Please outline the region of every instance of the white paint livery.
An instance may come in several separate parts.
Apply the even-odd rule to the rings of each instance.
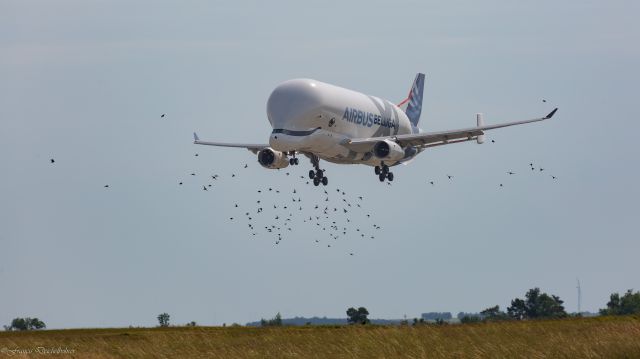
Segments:
[[[201,141],[194,132],[194,144],[245,148],[258,154],[258,161],[264,168],[281,168],[298,163],[297,155],[302,154],[308,157],[315,169],[308,173],[316,186],[321,183],[325,185],[329,182],[319,166],[320,159],[335,163],[348,164],[363,164],[374,166],[380,181],[394,179],[389,167],[410,160],[429,147],[474,140],[480,144],[484,142],[484,131],[497,128],[551,119],[557,109],[542,118],[485,126],[481,114],[477,114],[477,126],[456,130],[436,132],[424,132],[417,127],[421,110],[424,75],[418,74],[406,99],[398,106],[386,100],[312,79],[295,79],[284,82],[274,89],[267,102],[267,116],[273,130],[269,138],[269,144],[241,144]]]

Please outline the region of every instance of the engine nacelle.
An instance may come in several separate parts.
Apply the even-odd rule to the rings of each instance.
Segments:
[[[284,152],[277,151],[270,148],[264,148],[258,152],[258,162],[264,167],[270,169],[278,169],[288,167],[289,163],[287,156]]]
[[[400,145],[393,141],[389,140],[383,140],[376,143],[373,148],[373,153],[378,159],[392,161],[396,161],[400,160],[405,157],[405,152]]]

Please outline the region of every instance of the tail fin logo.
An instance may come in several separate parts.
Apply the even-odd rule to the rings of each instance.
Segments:
[[[425,75],[421,73],[418,73],[415,79],[409,95],[408,101],[408,105],[405,112],[411,123],[416,127],[420,118],[422,106],[423,92],[424,87]]]

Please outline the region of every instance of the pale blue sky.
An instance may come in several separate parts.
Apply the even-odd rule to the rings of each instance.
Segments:
[[[374,318],[415,317],[426,311],[478,311],[498,303],[503,308],[534,285],[561,297],[570,311],[577,310],[576,276],[583,282],[583,309],[594,311],[604,306],[611,292],[640,287],[637,259],[640,248],[637,231],[640,175],[636,139],[640,49],[639,4],[635,1],[544,1],[360,2],[74,1],[0,1],[0,325],[18,316],[39,316],[50,328],[155,325],[157,313],[168,312],[176,325],[193,320],[203,324],[241,323],[275,315],[344,317],[349,306],[366,306]],[[334,188],[342,188],[355,206],[357,195],[364,196],[362,211],[349,210],[350,226],[375,234],[375,239],[363,239],[355,232],[335,240],[303,220],[325,202],[322,190],[303,184],[309,163],[278,172],[262,169],[249,151],[194,146],[190,135],[195,129],[203,139],[265,143],[270,130],[265,111],[266,98],[278,83],[294,77],[309,77],[397,101],[406,95],[416,72],[427,73],[421,127],[431,131],[475,125],[475,112],[484,112],[486,123],[526,119],[561,108],[551,121],[489,132],[486,145],[470,143],[440,147],[426,152],[409,165],[396,168],[393,186],[381,185],[369,167],[326,164],[331,204],[343,204]],[[252,237],[243,218],[245,207],[255,211],[257,201],[290,205],[293,187],[305,205],[278,246],[264,230]],[[283,209],[256,216],[262,227]],[[201,189],[213,173],[221,176],[207,192]],[[281,197],[256,192],[269,186],[281,190]],[[529,171],[530,162],[546,171]]]

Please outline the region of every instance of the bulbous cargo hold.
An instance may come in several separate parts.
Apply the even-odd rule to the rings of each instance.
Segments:
[[[293,79],[279,84],[270,95],[267,104],[267,117],[273,129],[282,129],[301,134],[308,131],[319,129],[342,135],[349,138],[358,138],[375,137],[411,133],[412,129],[409,120],[404,112],[395,105],[386,100],[334,85],[311,79]],[[274,149],[279,149],[278,142],[286,142],[286,136],[279,136],[274,143],[269,142]]]
[[[285,153],[268,148],[264,148],[258,152],[258,161],[264,168],[273,169],[278,169],[288,167],[289,163],[288,159]]]

